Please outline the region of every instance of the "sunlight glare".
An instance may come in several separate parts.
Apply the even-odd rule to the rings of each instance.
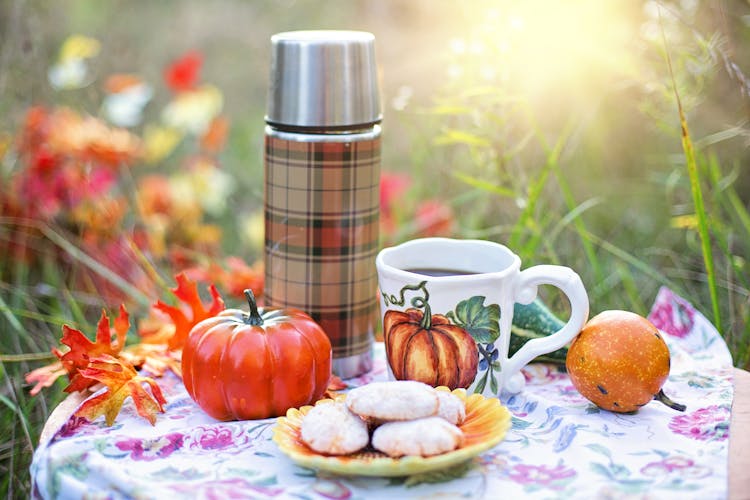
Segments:
[[[477,29],[468,41],[456,40],[450,43],[454,53],[468,55],[492,54],[482,61],[490,69],[478,67],[478,71],[484,80],[489,75],[495,75],[531,94],[559,85],[586,86],[593,80],[597,80],[604,76],[628,71],[633,54],[632,40],[633,6],[623,1],[578,0],[561,2],[535,0],[494,2],[491,9],[476,10]],[[484,47],[492,50],[483,52]]]

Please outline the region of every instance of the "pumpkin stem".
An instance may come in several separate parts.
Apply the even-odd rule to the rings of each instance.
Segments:
[[[244,294],[248,302],[250,310],[250,314],[244,318],[245,323],[255,326],[259,326],[263,324],[263,319],[258,310],[258,309],[255,297],[251,289],[245,289]]]
[[[431,322],[432,318],[431,311],[429,304],[425,303],[423,317],[420,323],[420,328],[427,330],[431,329]]]
[[[673,401],[664,393],[661,388],[658,393],[654,397],[654,399],[677,411],[683,412],[686,410],[686,406],[682,404],[677,403]]]

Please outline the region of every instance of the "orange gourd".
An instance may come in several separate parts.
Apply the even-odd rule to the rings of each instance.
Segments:
[[[332,354],[330,341],[319,325],[304,312],[293,309],[258,308],[251,291],[245,291],[250,308],[250,314],[238,309],[228,309],[195,325],[190,333],[182,354],[183,381],[187,392],[206,413],[219,420],[261,419],[285,414],[288,409],[302,406],[319,400],[327,388],[331,375]]]
[[[612,310],[602,312],[590,320],[571,344],[566,359],[566,366],[572,383],[582,395],[601,408],[615,412],[633,412],[655,399],[679,411],[685,411],[684,405],[673,402],[664,394],[662,387],[668,377],[670,369],[670,354],[667,346],[657,328],[645,318],[632,312]]]

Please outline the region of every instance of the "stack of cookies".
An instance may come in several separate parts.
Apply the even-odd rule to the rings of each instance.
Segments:
[[[301,422],[301,439],[314,451],[331,455],[345,455],[358,452],[370,445],[375,449],[391,457],[412,456],[432,456],[452,451],[461,446],[464,433],[457,427],[465,420],[465,404],[460,398],[448,392],[437,390],[426,384],[413,381],[393,381],[389,382],[377,382],[356,388],[348,393],[346,400],[320,404],[311,409]]]

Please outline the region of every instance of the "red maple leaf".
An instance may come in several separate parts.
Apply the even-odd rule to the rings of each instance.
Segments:
[[[154,425],[157,413],[164,413],[164,405],[166,401],[159,387],[153,379],[138,375],[134,368],[128,363],[107,354],[90,358],[87,367],[79,371],[79,375],[94,382],[99,382],[108,387],[106,391],[90,398],[84,402],[76,412],[74,416],[85,418],[92,422],[104,414],[107,426],[113,424],[126,398],[131,397],[134,403],[137,413]],[[144,382],[149,386],[151,394],[143,386]]]
[[[118,317],[114,321],[114,328],[110,329],[110,321],[104,310],[98,324],[95,342],[91,341],[79,330],[63,325],[63,334],[61,343],[71,348],[65,353],[55,348],[53,352],[60,360],[62,367],[68,375],[70,383],[64,390],[69,393],[83,390],[95,384],[94,380],[81,376],[80,371],[87,367],[91,358],[102,355],[117,356],[124,345],[126,335],[130,325],[128,312],[121,304]],[[112,341],[112,329],[116,335],[114,345]]]
[[[171,290],[174,294],[186,307],[179,307],[171,306],[159,301],[155,304],[156,308],[169,315],[175,326],[174,334],[168,339],[168,346],[170,350],[182,348],[193,326],[204,319],[215,316],[225,308],[224,302],[213,283],[209,287],[209,291],[212,297],[212,301],[208,308],[205,307],[200,297],[196,283],[188,279],[184,272],[176,275],[177,287]],[[186,313],[189,309],[190,318]]]
[[[168,66],[164,72],[164,79],[171,90],[175,92],[181,92],[191,90],[196,86],[203,60],[202,55],[196,51],[189,51]]]

